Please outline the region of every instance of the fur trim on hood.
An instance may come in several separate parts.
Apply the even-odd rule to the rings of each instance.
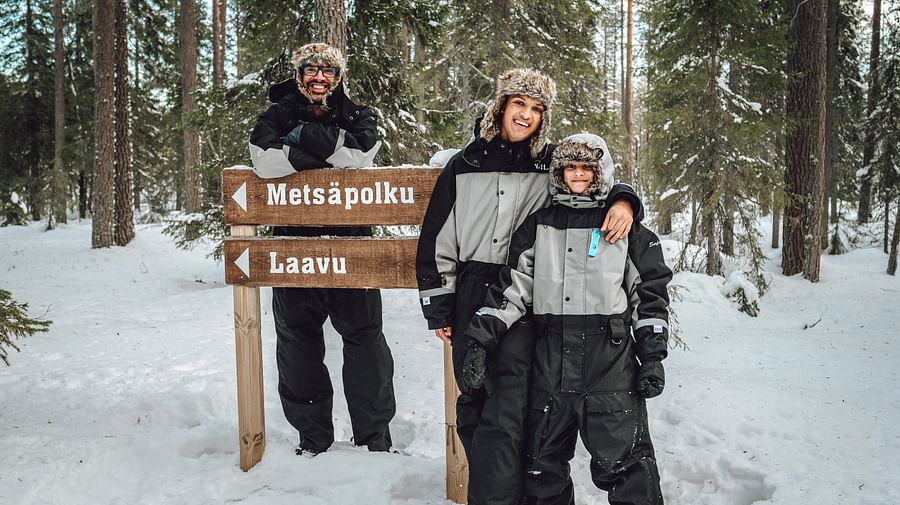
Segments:
[[[322,102],[323,108],[327,108],[327,99],[331,94],[342,82],[346,67],[345,62],[340,50],[324,43],[311,43],[305,45],[294,51],[291,61],[295,69],[296,80],[299,92],[311,101],[315,102],[304,85],[303,87],[303,76],[301,75],[300,68],[305,65],[312,64],[335,67],[339,70],[334,82]]]
[[[584,196],[594,196],[605,197],[613,185],[614,165],[605,140],[597,135],[583,133],[566,137],[556,148],[553,154],[550,166],[551,183],[558,193],[570,195],[570,191],[564,181],[563,170],[567,164],[578,162],[583,163],[594,171],[594,182],[586,189]]]
[[[551,110],[556,97],[556,84],[552,79],[535,70],[525,69],[513,69],[505,72],[498,77],[495,98],[488,106],[482,119],[480,136],[488,142],[500,133],[502,121],[502,111],[509,96],[518,94],[525,95],[540,100],[545,108],[542,118],[541,124],[529,141],[532,158],[538,158],[541,151],[548,142],[551,123]]]

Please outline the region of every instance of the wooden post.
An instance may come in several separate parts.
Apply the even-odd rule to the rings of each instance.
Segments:
[[[445,422],[446,440],[446,468],[447,498],[453,502],[462,504],[467,502],[468,484],[468,464],[465,452],[456,430],[456,400],[460,394],[453,371],[452,350],[450,343],[444,343],[443,353],[444,357]]]
[[[240,468],[246,472],[261,460],[265,447],[265,426],[263,392],[261,335],[261,322],[259,288],[234,285],[234,315],[237,377],[237,395],[240,444]],[[256,235],[256,226],[248,225],[231,226],[231,236],[236,237],[251,237]]]

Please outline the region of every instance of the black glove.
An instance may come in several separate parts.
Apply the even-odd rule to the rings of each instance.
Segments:
[[[487,354],[485,348],[477,341],[470,339],[468,342],[468,349],[464,361],[462,375],[465,386],[470,389],[477,389],[483,386],[485,379]]]
[[[639,370],[638,379],[638,389],[640,394],[645,398],[653,398],[660,395],[664,389],[665,381],[665,377],[664,368],[660,360],[650,360],[642,363]]]

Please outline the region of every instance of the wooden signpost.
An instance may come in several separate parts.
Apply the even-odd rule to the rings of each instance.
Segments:
[[[439,169],[428,167],[308,170],[277,179],[259,179],[249,167],[232,167],[222,171],[225,223],[231,226],[231,237],[225,240],[226,283],[234,286],[240,456],[240,467],[246,472],[262,459],[266,441],[264,421],[259,287],[416,288],[415,273],[416,238],[342,237],[338,238],[256,237],[256,225],[305,226],[359,226],[421,224]],[[444,345],[445,418],[447,449],[447,497],[458,504],[467,500],[468,467],[463,449],[456,433],[455,401],[459,393],[453,377],[449,343]]]

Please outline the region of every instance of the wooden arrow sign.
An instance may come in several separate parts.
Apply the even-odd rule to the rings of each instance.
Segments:
[[[437,178],[441,170],[429,167],[348,169],[323,169],[307,170],[277,179],[261,179],[248,167],[233,167],[223,170],[224,211],[226,224],[331,226],[420,224]]]
[[[327,238],[273,237],[269,238],[230,238],[225,241],[226,284],[252,286],[361,288],[415,288],[415,256],[417,244],[417,238]]]

